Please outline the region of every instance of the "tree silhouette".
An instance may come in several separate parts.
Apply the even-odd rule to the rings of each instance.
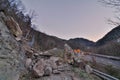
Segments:
[[[120,25],[120,0],[98,0],[101,2],[107,6],[108,6],[115,9],[115,13],[117,13],[116,17],[115,15],[116,21],[114,21],[110,19],[108,19],[108,22],[111,24],[116,25]]]

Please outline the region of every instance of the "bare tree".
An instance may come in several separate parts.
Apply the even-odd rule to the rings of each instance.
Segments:
[[[120,0],[99,0],[102,2],[108,5],[108,6],[119,7],[120,7]]]
[[[30,17],[32,22],[34,22],[36,19],[38,15],[37,14],[34,10],[30,10],[29,13],[29,17]]]
[[[116,20],[117,21],[114,21],[110,19],[108,19],[109,24],[118,25],[120,25],[120,0],[98,0],[107,6],[112,7],[110,8],[115,8],[115,13],[118,15],[115,16]]]

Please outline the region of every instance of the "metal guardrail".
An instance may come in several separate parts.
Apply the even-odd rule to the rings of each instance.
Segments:
[[[91,54],[89,55],[96,56],[106,58],[116,60],[120,61],[120,57],[112,56],[105,55],[97,54]]]
[[[119,79],[107,74],[99,71],[95,69],[93,69],[93,74],[94,74],[106,80],[119,80]]]

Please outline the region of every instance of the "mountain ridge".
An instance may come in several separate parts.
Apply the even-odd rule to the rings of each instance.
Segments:
[[[96,42],[96,46],[100,46],[106,44],[106,43],[111,41],[116,40],[119,38],[120,38],[120,26],[118,26],[114,28],[110,31],[104,36]]]
[[[45,50],[50,49],[55,47],[60,48],[62,48],[66,42],[68,44],[74,49],[77,48],[83,49],[83,50],[87,47],[95,47],[100,46],[106,44],[106,43],[111,41],[114,40],[118,39],[120,36],[120,26],[118,26],[114,28],[110,31],[104,36],[102,38],[95,42],[92,41],[84,38],[72,38],[68,40],[62,39],[55,36],[49,35],[39,31],[34,30],[35,34],[37,34],[36,37],[36,42],[35,40],[36,44],[38,44],[42,46],[41,50],[42,48],[44,50],[45,47]]]

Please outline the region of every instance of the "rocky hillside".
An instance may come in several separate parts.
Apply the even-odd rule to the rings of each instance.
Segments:
[[[116,27],[109,32],[102,38],[96,42],[95,48],[93,50],[94,53],[102,54],[107,55],[116,56],[120,56],[120,50],[119,52],[120,48],[120,26],[118,26]]]
[[[63,49],[65,42],[65,40],[58,38],[54,36],[51,36],[41,32],[35,31],[35,42],[34,46],[39,46],[37,47],[41,50],[47,50],[55,48],[59,48]],[[36,34],[37,34],[37,35],[36,36]]]
[[[44,33],[40,32],[34,30],[35,34],[35,44],[33,45],[38,46],[39,49],[42,50],[48,50],[54,48],[59,48],[63,49],[65,43],[69,44],[73,49],[75,49],[79,48],[84,50],[86,47],[90,47],[94,46],[95,43],[86,39],[82,38],[77,38],[68,40],[64,40],[57,37],[48,35]]]
[[[23,63],[25,62],[25,54],[24,50],[19,42],[17,42],[15,38],[11,33],[5,24],[1,23],[1,20],[0,23],[0,80],[18,80],[21,75],[22,72],[25,68]]]
[[[96,42],[97,47],[98,46],[106,44],[108,42],[116,40],[120,38],[120,26],[118,26],[116,27],[109,32],[102,38]]]
[[[50,36],[46,34],[41,32],[37,32],[39,36],[39,38],[37,35],[37,42],[41,44],[43,46],[39,48],[42,49],[46,49],[44,50],[49,49],[56,47],[62,48],[64,46],[62,45],[66,43],[65,42],[69,44],[73,49],[75,48],[79,48],[84,50],[84,48],[89,47],[98,46],[103,45],[111,41],[118,40],[120,37],[120,26],[119,26],[113,29],[109,32],[102,38],[95,43],[95,42],[87,40],[88,39],[80,38],[76,38],[68,40],[63,40],[59,38],[52,36]],[[43,44],[44,40],[46,43]]]

